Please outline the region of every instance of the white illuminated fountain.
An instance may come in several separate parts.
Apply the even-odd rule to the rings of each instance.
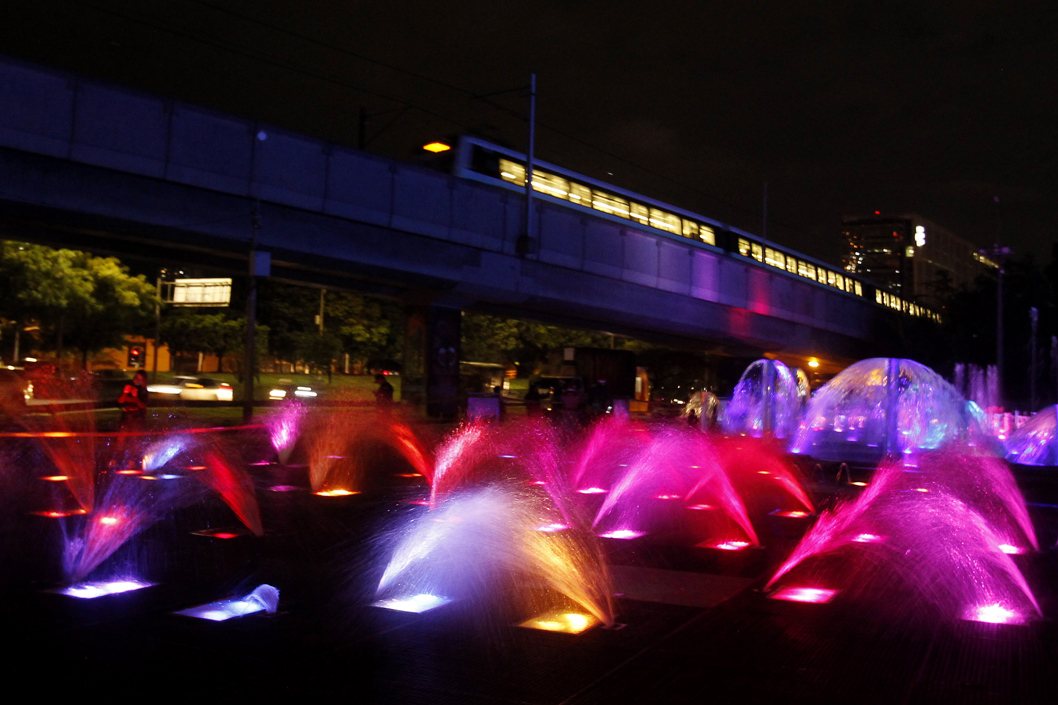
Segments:
[[[884,457],[920,450],[934,450],[952,441],[964,440],[990,447],[994,443],[983,430],[971,406],[952,385],[931,369],[912,360],[896,358],[873,358],[858,362],[845,370],[814,395],[807,408],[790,448],[791,452],[810,456],[818,460],[875,464]]]
[[[263,612],[273,614],[277,611],[279,598],[279,589],[267,584],[262,584],[243,597],[230,598],[209,603],[179,611],[174,614],[217,622],[224,621],[256,613]]]
[[[802,396],[797,377],[785,364],[779,361],[763,359],[753,363],[745,370],[723,415],[722,428],[727,434],[741,434],[759,438],[766,435],[784,439],[792,437],[800,419],[802,407]]]

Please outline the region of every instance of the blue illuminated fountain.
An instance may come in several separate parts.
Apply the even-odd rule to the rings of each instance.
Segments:
[[[779,361],[763,359],[753,363],[745,370],[723,415],[722,428],[727,434],[741,434],[757,437],[768,435],[784,439],[792,436],[800,419],[802,407],[802,396],[797,377],[785,364]]]
[[[874,358],[861,361],[846,369],[815,394],[808,406],[790,448],[790,452],[808,455],[818,460],[876,464],[884,457],[919,450],[937,449],[952,441],[963,440],[992,449],[994,442],[983,430],[973,406],[964,399],[955,388],[930,368],[908,359],[892,358]]]
[[[1006,442],[1006,459],[1012,463],[1030,466],[1058,466],[1058,443],[1056,443],[1056,427],[1058,427],[1058,406],[1050,406],[1037,413],[1021,428],[1016,431]]]

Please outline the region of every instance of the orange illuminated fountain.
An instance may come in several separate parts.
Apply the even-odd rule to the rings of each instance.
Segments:
[[[532,486],[500,482],[466,489],[448,495],[437,508],[425,511],[395,532],[395,548],[377,588],[378,606],[396,610],[422,612],[458,599],[485,607],[494,600],[510,599],[522,615],[543,615],[541,629],[557,624],[555,614],[576,615],[570,623],[584,628],[594,623],[613,623],[612,584],[600,550],[590,534],[570,529],[555,531],[539,531],[541,517],[550,513],[547,496]]]
[[[420,613],[455,600],[484,605],[494,601],[509,600],[521,615],[541,615],[539,628],[576,632],[598,623],[613,623],[610,577],[597,541],[571,505],[571,490],[566,477],[562,446],[553,428],[544,421],[528,420],[504,426],[473,421],[457,429],[438,448],[433,472],[426,473],[432,482],[430,508],[393,533],[395,547],[377,589],[380,607]]]
[[[309,460],[309,478],[312,491],[320,496],[343,496],[361,493],[367,472],[377,458],[379,449],[394,452],[419,474],[426,476],[430,473],[430,463],[419,441],[408,425],[396,416],[355,415],[344,411],[318,411],[308,416],[307,444]]]

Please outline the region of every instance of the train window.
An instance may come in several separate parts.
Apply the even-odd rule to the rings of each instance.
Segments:
[[[628,202],[616,196],[600,191],[592,191],[592,207],[597,210],[619,216],[625,218],[629,218],[629,211]]]
[[[739,254],[746,257],[750,256],[750,243],[747,239],[743,238],[739,238],[738,241]]]
[[[683,235],[680,220],[678,216],[656,208],[650,208],[650,225],[658,229],[678,235]]]
[[[763,261],[763,247],[756,243],[751,243],[751,256],[758,261]]]
[[[692,221],[683,218],[682,225],[682,235],[687,238],[696,239],[698,238],[698,224]]]
[[[792,274],[796,274],[798,269],[798,260],[791,256],[787,256],[786,261],[786,271]]]
[[[861,283],[859,282],[854,282],[855,295],[859,296],[863,296],[862,287]]]
[[[569,199],[571,202],[590,207],[592,200],[592,191],[587,187],[571,181],[569,188]]]
[[[784,254],[771,248],[765,248],[765,262],[771,266],[784,269],[785,267],[785,259]]]
[[[836,286],[835,279],[835,272],[827,270],[827,279],[826,283],[830,286]]]
[[[569,182],[565,179],[555,175],[542,171],[534,171],[533,176],[533,189],[561,199],[568,200],[569,192]]]
[[[706,243],[715,246],[716,243],[715,234],[711,227],[704,225],[700,225],[699,230],[699,238]]]
[[[814,271],[811,271],[812,265],[804,261],[798,261],[798,274],[803,277],[810,278],[814,279]]]
[[[506,181],[521,186],[525,186],[525,169],[523,165],[513,161],[501,158],[499,161],[500,173],[501,178]]]
[[[632,202],[629,206],[631,218],[642,225],[649,225],[649,210],[647,207],[637,203]]]

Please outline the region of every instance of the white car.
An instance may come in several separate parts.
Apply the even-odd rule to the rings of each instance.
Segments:
[[[229,384],[203,377],[177,376],[169,383],[153,384],[148,385],[148,391],[151,395],[155,395],[159,400],[167,398],[185,400],[233,401],[233,388]]]

